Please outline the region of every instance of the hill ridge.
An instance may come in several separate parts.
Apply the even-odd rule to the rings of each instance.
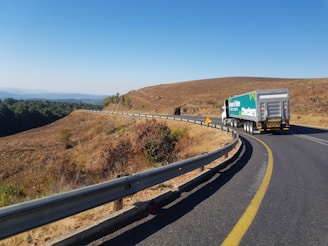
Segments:
[[[186,114],[193,114],[210,115],[220,117],[221,106],[226,98],[232,95],[241,94],[250,91],[256,90],[285,88],[289,89],[291,114],[295,123],[303,123],[298,121],[308,115],[320,116],[328,111],[328,78],[279,78],[257,77],[226,77],[222,78],[214,78],[179,82],[175,83],[154,85],[131,91],[126,94],[131,101],[131,105],[127,108],[112,104],[105,110],[121,110],[146,113],[154,113],[173,114],[176,107],[183,107]],[[317,125],[317,118],[313,122],[309,122],[310,125]]]

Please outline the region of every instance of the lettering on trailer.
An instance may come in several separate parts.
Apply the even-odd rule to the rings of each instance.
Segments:
[[[248,108],[241,108],[241,115],[243,116],[256,117],[256,109]]]
[[[233,111],[238,112],[239,110],[240,105],[241,105],[240,101],[236,100],[235,101],[229,102],[229,111]]]
[[[240,101],[236,100],[234,101],[229,103],[229,107],[240,107],[241,104]]]

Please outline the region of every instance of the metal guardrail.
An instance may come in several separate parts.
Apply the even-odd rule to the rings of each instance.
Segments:
[[[115,112],[89,110],[86,112],[92,112],[96,113],[124,115],[138,117],[144,117],[168,119],[179,120],[221,129],[232,133],[234,137],[233,141],[227,145],[215,151],[192,158],[157,168],[98,184],[81,188],[63,193],[55,195],[0,208],[0,240],[5,238],[58,220],[78,213],[122,198],[181,175],[208,164],[217,159],[225,155],[235,147],[238,142],[239,137],[236,132],[228,128],[213,124],[206,124],[200,121],[190,120],[179,117],[143,114],[135,114]]]

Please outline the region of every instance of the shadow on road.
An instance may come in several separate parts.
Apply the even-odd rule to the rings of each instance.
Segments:
[[[179,201],[179,199],[167,208],[161,208],[155,216],[149,220],[128,230],[113,238],[107,240],[103,238],[105,241],[101,245],[105,246],[110,245],[135,245],[144,240],[151,235],[177,220],[192,210],[199,204],[212,195],[233,178],[235,174],[241,171],[251,158],[253,151],[252,145],[245,139],[241,137],[243,144],[243,149],[237,158],[232,163],[221,166],[214,172],[211,178],[198,189],[193,190],[189,192],[188,196]]]
[[[289,131],[281,131],[273,132],[270,134],[276,135],[292,135],[305,134],[303,135],[312,134],[317,134],[328,133],[328,131],[327,129],[319,128],[314,128],[303,126],[295,125],[291,125],[291,127]],[[271,133],[267,133],[269,134]]]
[[[311,134],[324,133],[328,133],[328,130],[320,128],[313,128],[304,126],[292,125],[291,127],[290,134]]]

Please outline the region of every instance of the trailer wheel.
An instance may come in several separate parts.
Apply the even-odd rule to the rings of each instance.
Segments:
[[[244,121],[243,126],[245,132],[247,132],[247,121]]]
[[[238,122],[239,121],[235,120],[233,122],[234,127],[237,128],[238,128]]]
[[[252,122],[247,121],[246,124],[247,122],[246,127],[246,132],[249,133],[250,133],[250,123]]]
[[[253,122],[249,122],[249,132],[252,136],[254,131],[254,126]]]

